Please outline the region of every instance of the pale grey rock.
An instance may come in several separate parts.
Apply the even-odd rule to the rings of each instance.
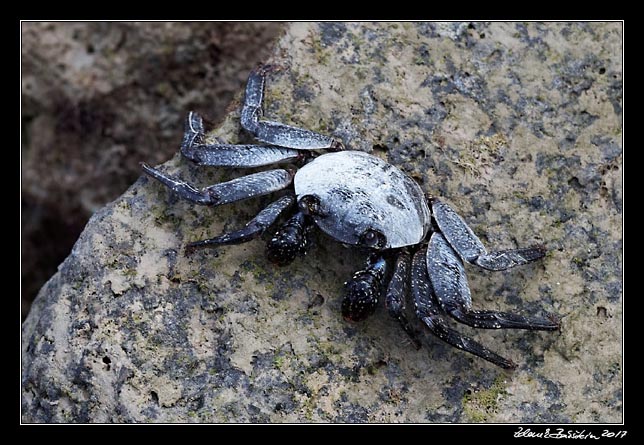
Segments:
[[[505,371],[426,336],[424,349],[416,351],[397,324],[382,309],[362,324],[347,324],[339,314],[342,283],[363,264],[359,254],[323,239],[305,259],[285,268],[274,268],[264,259],[261,241],[185,255],[186,243],[243,226],[271,197],[213,209],[193,206],[176,198],[156,182],[143,177],[117,200],[95,213],[67,259],[41,291],[22,331],[22,420],[32,422],[622,422],[622,412],[622,83],[622,24],[594,23],[329,23],[291,23],[268,61],[284,68],[272,74],[267,85],[265,117],[339,137],[349,148],[374,153],[415,177],[425,192],[452,204],[490,250],[542,243],[551,249],[543,261],[497,274],[466,266],[474,306],[539,315],[546,311],[562,316],[562,332],[478,331],[459,325],[459,330],[519,364],[517,371]],[[177,155],[163,167],[193,183],[205,185],[238,176],[239,172],[195,167]],[[233,143],[249,141],[239,130],[239,105],[209,137]]]

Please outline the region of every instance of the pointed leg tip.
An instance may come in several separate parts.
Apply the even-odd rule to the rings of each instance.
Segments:
[[[277,64],[265,63],[259,63],[253,71],[253,72],[258,74],[261,75],[265,75],[272,72],[275,72],[283,70],[285,68],[282,66]]]
[[[192,254],[197,250],[208,248],[216,247],[229,244],[236,244],[230,238],[229,236],[223,235],[215,238],[192,242],[187,244],[184,249],[186,255]]]
[[[500,366],[505,369],[508,370],[512,371],[517,369],[518,368],[518,364],[511,360],[507,359],[505,359],[505,360]]]
[[[189,243],[185,246],[184,251],[186,255],[191,255],[195,253],[195,251],[202,249],[206,247],[210,247],[214,245],[218,245],[216,237],[215,239],[202,240]]]
[[[201,120],[203,119],[200,113],[196,111],[192,110],[191,110],[189,111],[188,112],[187,117],[192,120]]]
[[[189,111],[186,117],[184,127],[184,137],[181,146],[183,152],[189,149],[193,145],[202,143],[204,136],[204,121],[201,115],[194,111]]]
[[[139,162],[139,164],[143,172],[148,175],[152,177],[155,177],[157,172],[156,169],[155,169],[144,162]]]
[[[552,324],[550,328],[547,330],[557,331],[561,330],[561,318],[558,316],[554,314],[549,314],[548,313],[547,318]]]
[[[544,257],[548,251],[548,249],[545,244],[537,244],[531,247],[531,248],[537,251],[539,257]]]

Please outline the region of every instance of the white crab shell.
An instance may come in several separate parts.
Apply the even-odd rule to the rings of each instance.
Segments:
[[[344,243],[355,245],[359,243],[360,236],[368,229],[375,229],[385,235],[387,241],[383,249],[396,248],[417,244],[422,241],[430,228],[431,214],[422,190],[415,181],[394,166],[372,155],[357,151],[342,151],[321,155],[297,171],[294,180],[295,193],[298,199],[306,195],[314,195],[318,197],[322,208],[327,214],[323,216],[313,216],[314,221],[321,230],[333,238]]]

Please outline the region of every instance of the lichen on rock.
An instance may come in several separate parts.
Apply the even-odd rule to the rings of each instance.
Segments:
[[[474,306],[537,315],[552,311],[562,317],[562,332],[478,331],[459,325],[458,329],[520,364],[510,373],[425,335],[423,348],[417,351],[381,307],[368,321],[352,325],[340,317],[341,285],[364,261],[358,252],[321,239],[306,258],[282,269],[266,261],[262,241],[185,254],[185,244],[244,225],[270,197],[212,209],[193,206],[144,177],[117,200],[95,213],[67,259],[40,292],[22,331],[22,419],[26,422],[616,422],[622,421],[622,245],[621,50],[623,31],[620,23],[294,23],[289,25],[268,62],[282,67],[267,82],[265,116],[332,135],[352,149],[370,152],[394,164],[416,179],[427,194],[438,196],[456,207],[488,247],[509,248],[543,242],[550,250],[543,261],[498,274],[467,267]],[[163,169],[202,186],[238,176],[241,172],[196,167],[178,155],[163,165]],[[234,143],[248,140],[238,126],[239,106],[231,106],[231,113],[208,137]]]

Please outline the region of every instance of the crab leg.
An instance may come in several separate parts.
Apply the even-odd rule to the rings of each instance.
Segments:
[[[276,265],[283,266],[290,264],[297,256],[306,254],[311,245],[310,235],[313,229],[313,224],[309,217],[300,211],[298,211],[282,225],[278,229],[267,244],[266,253],[269,260]]]
[[[184,135],[180,150],[184,156],[199,165],[240,168],[258,167],[273,164],[296,161],[307,157],[306,152],[270,145],[242,145],[220,144],[203,144],[204,130],[202,117],[194,112],[189,112],[186,119]]]
[[[389,282],[385,295],[385,306],[390,315],[397,320],[414,344],[417,349],[420,349],[421,344],[416,331],[412,327],[409,322],[404,313],[405,303],[409,290],[409,272],[411,260],[410,254],[406,252],[401,252],[396,259],[393,274]]]
[[[161,182],[183,198],[198,204],[216,206],[266,194],[286,188],[291,184],[293,176],[289,171],[280,169],[265,171],[245,176],[226,182],[199,189],[181,180],[166,175],[160,171],[142,163],[141,165],[145,173]]]
[[[258,237],[277,220],[280,215],[295,203],[295,195],[287,195],[280,198],[262,210],[249,222],[241,229],[209,239],[199,241],[190,243],[186,246],[186,251],[191,251],[197,248],[221,245],[239,244],[250,241]]]
[[[539,259],[545,256],[546,250],[544,246],[534,246],[523,248],[499,251],[488,253],[480,240],[466,223],[451,207],[435,198],[432,203],[432,213],[444,237],[458,254],[467,262],[488,270],[498,271],[525,264]]]
[[[386,274],[387,263],[382,256],[373,254],[369,259],[365,268],[355,273],[350,280],[345,283],[345,290],[342,305],[342,314],[345,319],[353,321],[359,321],[363,320],[373,313],[383,292],[384,278]]]
[[[430,239],[426,259],[426,265],[435,295],[442,309],[458,321],[476,328],[496,329],[503,328],[538,330],[557,330],[560,324],[554,320],[522,316],[510,313],[488,310],[471,310],[471,296],[462,261],[440,233],[434,233]]]
[[[426,249],[421,249],[413,255],[411,273],[411,289],[417,316],[425,323],[432,333],[440,339],[453,346],[473,354],[499,366],[508,369],[515,368],[516,364],[509,360],[502,357],[470,338],[459,333],[449,327],[442,316],[440,307],[435,300],[433,289],[428,275],[426,261]]]
[[[266,74],[275,67],[264,65],[260,65],[250,73],[247,83],[244,102],[241,114],[241,126],[251,133],[255,138],[264,143],[300,150],[317,150],[321,149],[336,150],[342,150],[343,146],[339,141],[312,131],[291,126],[276,122],[261,120],[263,99]]]

